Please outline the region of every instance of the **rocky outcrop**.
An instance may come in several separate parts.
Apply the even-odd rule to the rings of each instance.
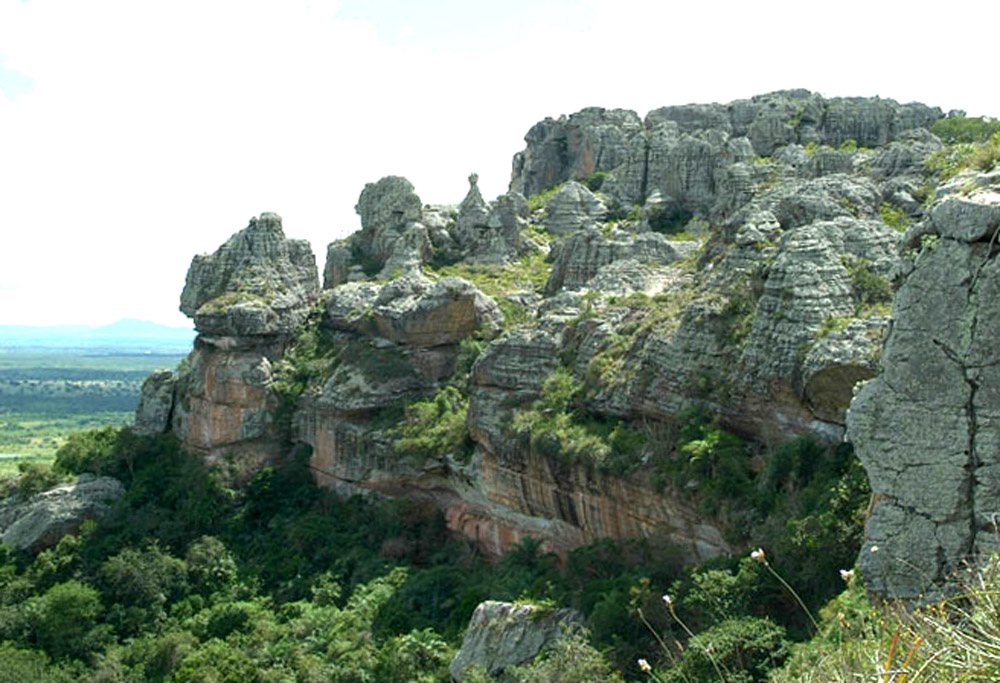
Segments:
[[[532,127],[526,136],[527,148],[514,156],[511,189],[528,197],[570,179],[584,180],[598,172],[611,171],[624,162],[628,154],[629,140],[633,135],[642,131],[642,123],[635,112],[619,109],[587,108],[568,117],[548,118]]]
[[[832,331],[820,337],[811,347],[802,364],[802,385],[803,395],[812,413],[820,420],[832,423],[843,424],[847,410],[853,397],[854,386],[875,375],[885,335],[889,328],[889,318],[881,315],[867,319],[852,320],[841,330]]]
[[[543,224],[549,232],[555,235],[562,235],[593,226],[607,215],[607,210],[603,202],[583,185],[574,181],[570,181],[565,184],[549,201],[546,207],[546,216]]]
[[[530,662],[544,649],[568,633],[569,629],[582,626],[583,616],[571,609],[555,609],[528,604],[487,601],[477,606],[472,616],[461,646],[449,668],[453,682],[465,680],[471,670],[479,669],[493,676],[501,675],[505,669]]]
[[[991,180],[961,179],[955,185],[978,186],[967,196],[948,194],[931,208],[929,219],[906,234],[910,245],[921,250],[898,292],[878,376],[861,386],[850,406],[847,435],[868,473],[874,496],[859,562],[869,589],[889,598],[932,600],[941,595],[965,561],[996,550],[997,514],[1000,507],[1000,357],[996,341],[1000,332],[1000,263],[997,259],[997,232],[1000,225],[1000,177]]]
[[[453,235],[466,260],[477,263],[502,264],[511,262],[531,247],[521,236],[521,231],[528,225],[528,207],[526,199],[520,193],[512,191],[498,198],[492,207],[482,198],[477,185],[478,179],[477,173],[469,177],[470,189],[459,208],[459,214]]]
[[[569,180],[583,180],[600,171],[608,175],[602,189],[622,205],[641,204],[656,190],[678,205],[693,210],[710,208],[718,197],[717,175],[734,163],[747,161],[755,155],[768,156],[789,145],[823,144],[836,148],[852,142],[860,147],[879,147],[906,136],[914,129],[926,128],[943,116],[941,110],[917,103],[903,104],[880,98],[825,98],[804,89],[774,92],[726,104],[699,104],[665,107],[651,111],[642,123],[633,111],[588,109],[558,120],[547,119],[533,127],[525,137],[526,148],[515,157],[511,188],[530,196]],[[815,176],[848,171],[848,155],[822,153],[809,170]]]
[[[651,295],[657,292],[654,268],[671,264],[701,246],[696,242],[670,242],[662,235],[654,233],[635,234],[618,231],[607,235],[595,228],[578,231],[556,242],[549,255],[554,266],[545,287],[545,293],[554,294],[563,288],[574,289],[585,287],[603,271],[603,283],[596,283],[595,290],[620,295],[640,290]],[[613,264],[618,264],[617,268],[607,269]],[[631,261],[626,269],[624,261]]]
[[[493,338],[502,326],[503,315],[496,303],[468,281],[455,277],[447,277],[434,282],[422,277],[409,277],[395,280],[382,288],[372,310],[374,324],[381,336],[401,344],[424,347],[454,344],[462,339],[477,333],[486,338]]]
[[[0,541],[11,549],[24,550],[35,553],[54,545],[65,535],[76,531],[84,521],[97,518],[107,511],[110,505],[124,495],[124,487],[118,480],[110,477],[95,477],[91,475],[82,475],[76,482],[63,485],[37,494],[25,500],[16,498],[0,501]]]
[[[192,261],[181,297],[181,311],[194,319],[196,328],[202,336],[247,336],[291,334],[303,323],[311,305],[318,295],[319,285],[315,261],[308,243],[303,240],[289,240],[284,237],[280,215],[265,213],[251,220],[247,228],[236,233],[213,254],[196,256]]]
[[[900,272],[899,247],[938,238],[983,251],[982,225],[994,220],[979,213],[994,183],[965,176],[955,188],[941,188],[930,216],[924,203],[929,177],[923,163],[942,143],[925,129],[941,111],[877,98],[832,99],[793,89],[729,103],[660,108],[641,120],[632,111],[595,109],[535,125],[515,163],[510,192],[488,203],[473,173],[465,199],[455,206],[424,206],[407,179],[391,176],[365,186],[358,201],[362,230],[328,246],[322,313],[307,317],[318,294],[268,214],[228,242],[209,263],[193,265],[183,303],[202,332],[192,356],[178,374],[173,409],[158,400],[170,391],[152,383],[140,414],[153,430],[168,416],[188,447],[209,457],[252,466],[278,458],[294,441],[312,447],[311,468],[318,482],[344,495],[372,492],[430,502],[440,507],[450,528],[474,541],[492,558],[529,536],[559,555],[599,538],[663,535],[692,562],[733,551],[723,520],[709,518],[657,468],[674,458],[670,426],[694,407],[709,411],[726,428],[768,445],[807,433],[838,442],[856,382],[873,377],[884,338],[905,335],[886,315]],[[466,420],[468,434],[432,453],[399,446],[402,414],[413,427],[412,402],[433,399],[441,419]],[[895,487],[903,451],[884,458],[880,492],[901,499],[874,516],[869,534],[889,538],[919,507]],[[892,439],[865,410],[896,410],[894,400],[865,402],[860,394],[852,428],[878,450]],[[961,499],[950,518],[934,508],[936,535],[978,504]],[[564,408],[549,402],[556,381],[569,385]],[[562,184],[542,208],[524,198]],[[627,451],[606,433],[626,434],[642,445]],[[283,395],[280,425],[274,388],[293,384],[297,392]],[[939,337],[955,348],[978,333]],[[905,236],[885,223],[916,223]],[[976,482],[987,482],[987,466],[976,468]],[[975,398],[988,392],[975,376]],[[558,415],[558,426],[534,429]],[[948,539],[942,557],[958,546]],[[268,290],[265,280],[287,283]]]
[[[139,403],[137,408],[133,430],[137,433],[145,435],[163,434],[170,428],[174,403],[176,384],[176,378],[171,370],[158,370],[151,373],[143,382]]]
[[[314,257],[306,241],[285,239],[279,215],[265,213],[235,234],[213,254],[194,257],[181,298],[181,311],[194,318],[199,335],[194,349],[179,371],[171,426],[187,448],[217,461],[226,455],[240,460],[242,470],[250,472],[262,463],[278,458],[284,443],[272,415],[278,400],[270,390],[273,363],[280,359],[291,337],[302,327],[320,291]]]

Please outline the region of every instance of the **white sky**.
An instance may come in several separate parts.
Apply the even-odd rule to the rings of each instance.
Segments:
[[[781,88],[804,87],[828,96],[873,95],[967,110],[970,115],[1000,115],[1000,92],[994,77],[1000,2],[921,5],[910,2],[641,2],[637,0],[347,0],[340,3],[297,0],[0,0],[0,324],[108,323],[125,316],[187,326],[176,305],[193,254],[211,251],[261,211],[278,211],[288,236],[310,239],[321,271],[327,243],[361,227],[353,208],[364,184],[391,174],[407,176],[426,203],[458,203],[466,193],[468,173],[477,171],[484,195],[490,199],[506,191],[512,154],[523,148],[523,136],[535,121],[592,106],[625,107],[643,114],[660,105],[733,100]]]

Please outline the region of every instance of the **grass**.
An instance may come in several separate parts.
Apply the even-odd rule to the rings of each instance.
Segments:
[[[4,481],[19,476],[20,472],[19,468],[19,464],[24,463],[30,463],[49,466],[54,462],[54,455],[47,455],[45,456],[31,456],[16,458],[0,458],[0,481]]]
[[[430,269],[430,272],[442,277],[450,276],[461,277],[473,283],[489,296],[497,296],[516,291],[528,290],[538,292],[542,291],[551,271],[551,264],[546,262],[546,253],[536,252],[525,256],[516,263],[507,265],[494,265],[462,263]]]

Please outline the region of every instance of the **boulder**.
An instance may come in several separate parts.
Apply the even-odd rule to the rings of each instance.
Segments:
[[[375,327],[380,335],[397,343],[414,346],[429,347],[452,344],[475,334],[491,339],[499,331],[503,321],[503,315],[495,301],[469,282],[458,277],[446,277],[434,282],[421,276],[408,276],[394,280],[383,287],[374,303],[372,314]]]
[[[176,378],[171,370],[155,370],[143,382],[139,403],[136,411],[135,422],[132,430],[139,434],[150,435],[160,434],[169,430],[171,423],[176,383]]]
[[[459,650],[449,668],[453,681],[465,680],[471,670],[482,669],[494,677],[511,667],[530,662],[545,648],[567,633],[567,629],[582,626],[583,616],[571,609],[557,609],[527,604],[487,601],[478,605],[473,614]]]
[[[63,485],[35,495],[26,500],[14,498],[0,502],[0,540],[10,548],[36,553],[57,543],[64,535],[75,532],[84,521],[97,518],[107,511],[110,505],[124,495],[124,487],[118,480],[110,477],[95,477],[91,475],[82,475],[76,482]]]
[[[265,212],[258,218],[252,218],[247,228],[236,233],[213,254],[196,256],[192,261],[181,297],[180,310],[194,320],[199,333],[208,336],[244,336],[290,334],[304,321],[312,302],[318,297],[319,285],[315,262],[308,241],[285,239],[279,215]]]
[[[881,351],[884,336],[889,327],[889,318],[882,316],[852,321],[842,330],[832,332],[822,337],[812,346],[802,364],[803,395],[811,411],[819,420],[843,425],[855,385],[874,376]]]

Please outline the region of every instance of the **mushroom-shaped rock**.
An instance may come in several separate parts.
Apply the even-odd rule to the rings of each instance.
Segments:
[[[481,669],[494,676],[511,667],[528,662],[566,633],[568,629],[582,625],[582,616],[573,609],[555,609],[534,605],[492,601],[486,601],[478,605],[472,616],[460,649],[449,668],[453,681],[463,681],[473,669]]]
[[[558,235],[569,233],[593,225],[606,217],[607,210],[603,202],[585,186],[575,181],[569,181],[549,200],[545,222],[545,226],[549,232]]]
[[[447,277],[434,282],[421,276],[401,277],[383,287],[373,307],[373,317],[379,333],[386,338],[401,344],[426,347],[452,344],[477,333],[488,338],[494,336],[502,325],[503,315],[495,301],[469,282],[461,278]]]
[[[124,493],[124,486],[114,478],[83,475],[76,482],[60,486],[37,494],[25,500],[9,499],[0,503],[0,540],[10,548],[36,552],[55,545],[64,535],[75,532],[85,520],[97,518],[105,512],[111,503],[121,498]]]
[[[307,241],[285,239],[280,216],[271,212],[250,220],[248,227],[236,233],[213,254],[195,256],[188,271],[186,283],[182,293],[180,310],[194,319],[196,327],[201,334],[211,336],[242,336],[288,334],[304,321],[310,305],[318,297],[319,285],[315,260]]]

